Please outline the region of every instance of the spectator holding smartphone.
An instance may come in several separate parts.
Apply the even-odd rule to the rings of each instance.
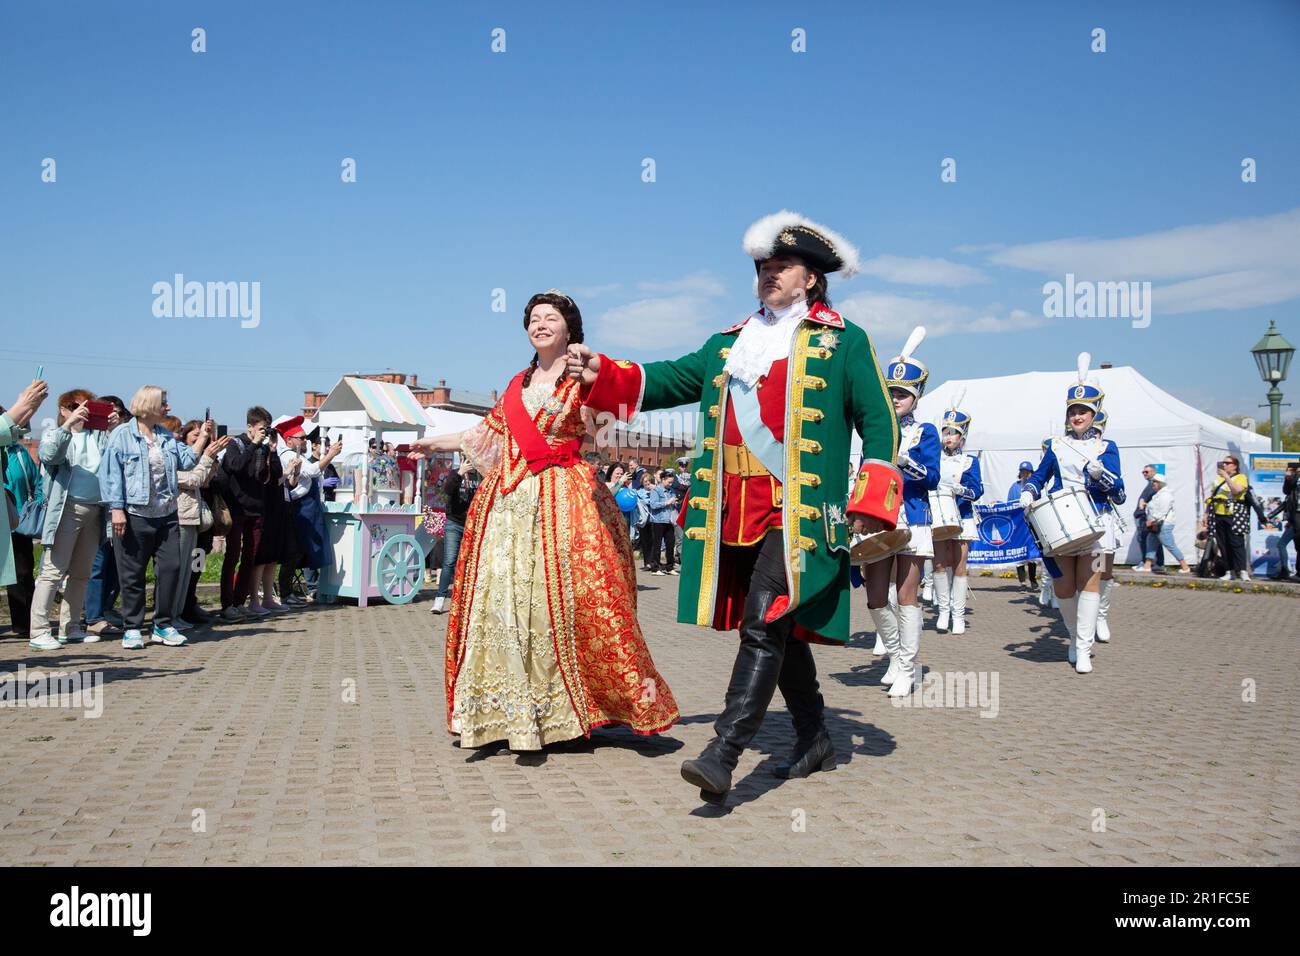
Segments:
[[[676,575],[675,560],[675,526],[679,501],[672,491],[675,475],[670,469],[664,469],[659,472],[659,483],[651,488],[649,495],[650,563],[652,572],[657,575]]]
[[[121,620],[112,610],[120,594],[120,590],[112,541],[112,535],[107,533],[106,521],[106,535],[100,543],[91,568],[85,600],[85,631],[97,639],[121,632]],[[131,419],[124,402],[116,395],[104,395],[98,400],[113,407],[107,419],[107,430],[99,433],[101,452],[113,430]]]
[[[199,575],[195,570],[196,551],[204,556],[211,547],[198,549],[203,507],[202,489],[208,484],[216,466],[217,457],[229,443],[229,437],[215,439],[215,422],[190,420],[176,430],[177,438],[194,452],[198,459],[194,468],[177,472],[177,479],[179,490],[178,500],[179,548],[181,560],[180,579],[173,607],[173,626],[182,631],[188,630],[203,622],[197,615],[193,618],[186,617],[184,611],[194,612],[197,607],[195,586]]]
[[[59,425],[44,432],[37,452],[47,475],[43,486],[47,504],[42,538],[43,556],[33,595],[30,646],[37,650],[57,650],[63,643],[97,642],[101,636],[84,631],[81,623],[85,596],[92,564],[106,534],[98,471],[108,433],[88,430],[89,404],[95,396],[86,389],[75,389],[60,395],[58,402]],[[51,635],[50,615],[58,588],[66,577],[63,593],[66,615],[62,621],[58,640]]]
[[[31,460],[19,443],[29,422],[48,394],[48,387],[44,380],[36,379],[19,394],[7,411],[0,405],[0,470],[4,474],[6,490],[6,506],[0,510],[0,585],[7,586],[11,616],[15,628],[24,637],[30,636],[29,622],[20,621],[15,605],[15,597],[26,595],[30,601],[31,591],[27,586],[29,580],[34,590],[31,539],[19,539],[13,532],[13,526],[19,510],[16,506],[16,497],[9,492],[10,452],[19,453]],[[21,564],[23,549],[14,545],[25,546],[27,558],[25,565]],[[30,605],[25,605],[17,610],[26,610]]]
[[[222,489],[232,516],[232,529],[227,538],[227,549],[221,577],[222,620],[239,623],[250,616],[265,616],[266,612],[259,607],[246,614],[241,608],[253,592],[257,570],[256,563],[267,499],[271,493],[278,494],[281,472],[279,458],[272,454],[268,436],[272,421],[270,413],[262,406],[253,406],[247,411],[245,435],[233,437],[221,460]]]
[[[166,392],[158,386],[146,385],[137,390],[129,406],[135,420],[120,426],[111,433],[99,466],[100,492],[111,512],[115,554],[121,584],[125,630],[122,642],[123,649],[143,649],[142,629],[145,611],[146,568],[150,559],[154,560],[156,578],[152,641],[170,646],[183,646],[188,640],[172,625],[175,597],[180,581],[179,525],[177,515],[179,490],[177,472],[194,468],[198,459],[191,447],[180,444],[161,423],[168,412]]]

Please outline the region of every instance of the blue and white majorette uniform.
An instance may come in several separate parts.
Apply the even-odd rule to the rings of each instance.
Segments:
[[[1126,501],[1118,449],[1114,442],[1100,436],[1095,419],[1086,436],[1075,436],[1066,425],[1067,434],[1045,440],[1042,460],[1033,474],[1026,480],[1021,503],[1027,505],[1044,493],[1052,493],[1068,488],[1083,488],[1096,511],[1104,517],[1106,529],[1097,549],[1112,555],[1116,549],[1117,517],[1114,507]],[[1072,638],[1069,657],[1079,673],[1091,672],[1090,656],[1100,610],[1100,594],[1076,590],[1076,594],[1058,598],[1063,618]],[[1105,395],[1096,383],[1087,379],[1088,353],[1079,355],[1078,381],[1066,391],[1066,414],[1073,406],[1082,406],[1099,414]],[[1053,579],[1063,576],[1056,559],[1044,557],[1044,564]]]
[[[963,388],[942,419],[941,426],[945,432],[952,429],[961,435],[961,446],[954,452],[943,446],[940,459],[940,486],[952,489],[957,502],[962,528],[958,540],[967,542],[975,540],[977,533],[973,505],[983,494],[979,457],[964,451],[964,445],[972,420],[968,414],[958,408],[964,397]],[[935,573],[934,580],[935,605],[938,615],[935,629],[944,633],[951,626],[952,634],[959,635],[965,632],[965,612],[968,583],[967,574],[957,574],[954,566],[950,565]]]
[[[953,488],[962,520],[962,530],[959,540],[974,541],[977,537],[976,523],[972,506],[983,494],[980,460],[977,456],[965,451],[964,446],[972,421],[968,414],[954,407],[945,414],[941,424],[944,430],[951,428],[960,432],[963,447],[952,454],[944,447],[940,460],[940,486]]]
[[[940,440],[934,424],[916,421],[914,402],[912,412],[900,417],[900,440],[896,463],[904,477],[903,502],[899,512],[898,527],[907,527],[911,532],[910,543],[898,554],[921,559],[934,556],[928,495],[939,483]],[[890,666],[880,683],[889,686],[890,697],[906,697],[919,683],[921,668],[917,661],[922,623],[921,605],[892,601],[883,608],[870,608],[877,632],[890,658]],[[925,365],[911,356],[926,336],[924,327],[916,327],[902,350],[885,368],[886,387],[908,392],[919,401],[928,379],[928,371]]]
[[[899,517],[899,527],[907,527],[913,532],[909,544],[900,554],[928,558],[933,557],[932,518],[928,496],[940,483],[941,444],[937,428],[933,424],[919,421],[915,418],[916,403],[911,411],[899,418],[900,436],[897,464],[904,476],[903,505]],[[924,338],[924,327],[917,327],[902,353],[891,361],[886,369],[886,387],[907,391],[919,401],[924,392],[928,377],[928,368],[910,354]]]

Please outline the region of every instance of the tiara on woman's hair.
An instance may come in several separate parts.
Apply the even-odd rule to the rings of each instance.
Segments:
[[[543,294],[553,295],[557,295],[572,303],[573,301],[567,294],[562,291],[555,288],[552,288],[545,291]]]

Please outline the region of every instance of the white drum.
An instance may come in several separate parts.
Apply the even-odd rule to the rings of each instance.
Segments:
[[[859,565],[872,564],[890,557],[904,549],[911,540],[911,531],[905,527],[887,531],[876,532],[869,535],[855,535],[851,544],[850,559],[851,563]]]
[[[1089,550],[1106,534],[1107,525],[1103,515],[1097,513],[1089,496],[1083,488],[1076,487],[1055,492],[1035,502],[1027,508],[1026,517],[1037,536],[1042,553],[1047,556],[1061,556],[1078,554]]]
[[[942,541],[959,537],[962,531],[962,521],[955,495],[952,489],[947,487],[941,487],[927,493],[931,514],[932,537],[934,541]]]

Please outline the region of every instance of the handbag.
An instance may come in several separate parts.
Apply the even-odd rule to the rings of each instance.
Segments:
[[[23,472],[24,485],[28,492],[28,499],[23,506],[16,522],[12,527],[14,533],[30,538],[39,539],[43,536],[46,512],[46,504],[43,497],[39,502],[32,496],[30,486],[25,472]]]
[[[199,503],[199,523],[198,527],[200,532],[206,532],[212,529],[215,519],[211,509],[206,502],[200,496]]]
[[[211,495],[212,503],[210,511],[213,519],[210,529],[214,535],[227,536],[233,528],[233,517],[221,492],[215,489],[211,489]]]

